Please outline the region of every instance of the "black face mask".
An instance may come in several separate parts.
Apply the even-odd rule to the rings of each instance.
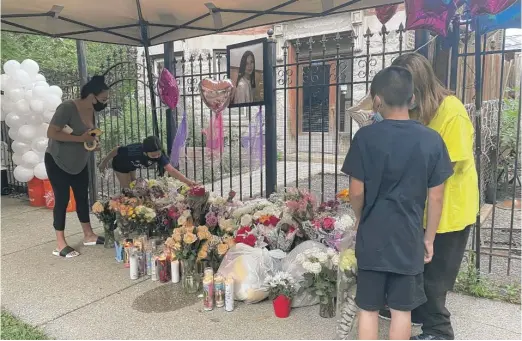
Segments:
[[[107,107],[107,103],[104,103],[100,102],[96,97],[97,102],[94,104],[93,105],[94,110],[98,112],[103,110]]]

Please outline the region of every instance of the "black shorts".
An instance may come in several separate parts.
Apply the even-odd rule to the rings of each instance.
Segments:
[[[129,173],[136,170],[137,168],[131,164],[125,162],[121,162],[120,160],[115,157],[112,161],[112,169],[117,172],[122,173]]]
[[[371,271],[359,269],[358,271],[356,296],[355,300],[359,308],[366,311],[378,311],[382,309],[387,305],[391,309],[401,311],[411,311],[427,301],[424,291],[423,274],[413,275],[404,275],[388,272]]]

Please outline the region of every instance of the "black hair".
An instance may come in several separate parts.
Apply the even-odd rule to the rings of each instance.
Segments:
[[[253,53],[249,50],[247,50],[243,55],[240,62],[239,70],[236,85],[236,87],[241,78],[245,75],[247,60],[249,56],[251,56],[253,61],[254,65],[253,71],[250,79],[251,87],[254,89],[256,87],[255,78],[255,57]]]
[[[373,99],[377,94],[385,104],[391,107],[409,107],[413,97],[414,91],[414,87],[412,74],[405,68],[397,66],[390,66],[378,72],[374,77],[371,84],[370,93]]]
[[[105,82],[105,77],[101,75],[95,75],[81,88],[81,92],[80,95],[81,99],[83,99],[87,98],[90,94],[94,94],[96,96],[105,91],[109,90],[109,88]]]
[[[143,151],[147,153],[152,152],[161,151],[162,155],[166,155],[162,147],[161,142],[157,136],[149,136],[144,139],[142,143],[143,145]],[[161,177],[164,173],[164,169],[158,164],[158,172]]]

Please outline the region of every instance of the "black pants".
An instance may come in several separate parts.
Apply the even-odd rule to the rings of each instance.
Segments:
[[[412,311],[412,319],[423,324],[422,329],[423,333],[439,337],[450,340],[454,339],[454,334],[450,319],[451,314],[446,307],[446,302],[447,292],[453,289],[461,264],[469,236],[471,227],[469,226],[461,231],[437,234],[434,243],[434,255],[432,261],[424,266],[424,286],[427,302],[416,309]]]
[[[53,225],[56,231],[63,231],[65,228],[66,212],[70,197],[70,187],[72,189],[76,203],[76,210],[80,223],[90,223],[88,195],[88,184],[89,178],[87,165],[80,173],[74,175],[66,172],[59,167],[55,162],[52,156],[48,152],[45,155],[45,163],[47,174],[53,190],[55,203],[53,211],[54,220]]]

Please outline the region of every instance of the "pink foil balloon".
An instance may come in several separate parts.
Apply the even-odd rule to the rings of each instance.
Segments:
[[[516,0],[469,0],[469,5],[471,12],[471,14],[475,16],[487,14],[494,15],[499,13],[508,8],[516,2]]]
[[[405,0],[406,17],[406,30],[426,29],[443,36],[447,35],[449,24],[456,12],[457,6],[453,0]]]
[[[393,4],[395,5],[388,5],[380,6],[375,9],[376,15],[381,24],[385,25],[395,14],[398,8],[398,4]]]
[[[200,93],[203,101],[211,110],[217,113],[222,111],[227,108],[230,102],[233,95],[234,87],[232,81],[228,79],[220,80],[216,80],[207,78],[202,80],[199,84]]]
[[[164,67],[158,80],[157,85],[158,94],[162,102],[166,105],[171,109],[175,109],[179,99],[179,88],[176,80],[172,74]]]

